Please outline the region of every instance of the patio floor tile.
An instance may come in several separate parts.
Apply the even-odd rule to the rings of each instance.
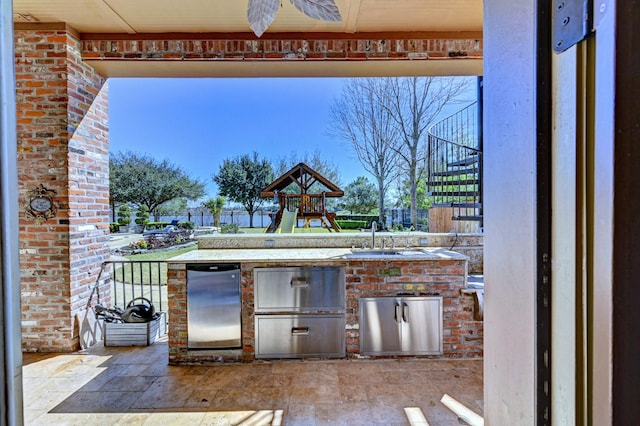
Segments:
[[[85,425],[89,423],[104,425],[143,425],[150,424],[183,425],[277,425],[300,426],[343,425],[390,426],[411,425],[404,409],[410,407],[420,410],[431,426],[459,425],[458,418],[439,401],[445,392],[482,416],[482,360],[381,359],[377,360],[282,360],[229,364],[168,366],[168,347],[165,339],[147,347],[105,347],[98,345],[75,354],[24,354],[23,382],[25,425]]]

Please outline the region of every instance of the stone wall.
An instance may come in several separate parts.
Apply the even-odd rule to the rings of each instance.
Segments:
[[[109,255],[108,235],[109,213],[108,127],[108,91],[106,80],[81,61],[79,40],[75,32],[63,25],[15,25],[15,53],[20,219],[20,253],[23,351],[71,351],[79,348],[78,328],[74,316],[83,310],[102,263]],[[40,220],[27,213],[31,192],[40,186],[52,192],[56,210],[53,217]],[[109,303],[106,281],[101,290],[103,302]]]
[[[198,245],[200,249],[285,248],[349,248],[354,247],[359,248],[364,245],[371,247],[372,236],[370,232],[343,232],[330,234],[324,233],[263,234],[211,234],[198,237]],[[469,257],[468,270],[469,274],[483,274],[483,246],[484,234],[480,233],[472,234],[410,232],[377,232],[376,237],[376,247],[380,248],[383,240],[388,248],[393,242],[395,247],[440,247],[463,254]]]

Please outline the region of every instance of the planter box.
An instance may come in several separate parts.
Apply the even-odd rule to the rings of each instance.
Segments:
[[[104,340],[104,346],[148,346],[152,344],[166,333],[166,312],[160,312],[160,316],[154,321],[143,323],[111,323],[105,322],[103,334]]]

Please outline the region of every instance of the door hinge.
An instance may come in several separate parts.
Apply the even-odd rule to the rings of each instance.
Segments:
[[[562,52],[583,40],[594,31],[593,22],[593,0],[553,0],[552,28],[553,32],[553,49],[557,52]]]

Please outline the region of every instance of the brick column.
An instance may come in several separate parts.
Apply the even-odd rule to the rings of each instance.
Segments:
[[[109,236],[108,89],[106,79],[82,62],[80,51],[81,44],[75,32],[63,24],[42,26],[17,24],[15,28],[15,56],[17,100],[18,160],[20,217],[20,253],[23,351],[71,351],[79,348],[78,327],[74,317],[84,309],[101,264],[109,255]],[[26,210],[34,190],[39,188],[54,191],[53,198],[56,211],[51,218],[36,218]],[[104,284],[100,291],[104,302],[108,302],[108,290]]]

